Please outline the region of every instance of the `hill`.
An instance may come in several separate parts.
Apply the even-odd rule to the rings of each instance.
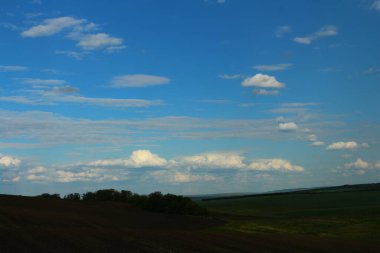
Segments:
[[[16,196],[0,195],[0,252],[259,252],[281,252],[285,253],[318,252],[380,252],[378,242],[380,227],[380,191],[367,191],[353,190],[349,191],[307,194],[267,195],[249,198],[214,200],[198,202],[212,213],[211,217],[179,215],[149,212],[127,203],[104,201],[82,201]]]

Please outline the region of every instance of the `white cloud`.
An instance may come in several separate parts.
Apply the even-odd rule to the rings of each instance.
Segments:
[[[306,103],[282,103],[281,106],[284,107],[300,107],[311,106],[315,106],[320,105],[320,103],[308,102]]]
[[[21,161],[20,159],[10,156],[5,156],[0,154],[0,166],[9,167],[16,167],[20,165]]]
[[[243,77],[239,74],[227,75],[229,74],[222,74],[224,75],[220,75],[219,78],[224,79],[239,79]]]
[[[278,90],[274,90],[260,89],[255,89],[253,92],[254,95],[261,96],[259,95],[265,96],[278,95],[279,93],[279,91]]]
[[[27,71],[28,69],[28,67],[22,66],[12,65],[14,66],[10,65],[6,66],[2,65],[4,66],[0,66],[0,72],[12,72]]]
[[[184,183],[198,181],[215,181],[216,179],[216,177],[209,175],[193,175],[189,173],[177,172],[176,172],[171,176],[169,177],[169,181],[176,183]]]
[[[373,166],[376,168],[380,168],[380,162],[378,162]]]
[[[51,101],[56,101],[68,103],[76,103],[96,105],[104,106],[121,107],[126,107],[124,108],[133,107],[141,107],[160,106],[164,103],[160,100],[155,100],[133,99],[128,99],[106,98],[97,98],[78,96],[70,96],[66,95],[68,96],[63,96],[57,97],[53,100]]]
[[[350,142],[337,142],[330,144],[327,148],[327,150],[344,150],[348,149],[350,150],[358,148],[359,146],[356,142],[352,141],[348,141]]]
[[[282,83],[278,82],[274,76],[271,76],[259,73],[254,76],[246,78],[242,83],[241,85],[244,87],[251,87],[270,88],[283,88],[285,85]]]
[[[367,162],[359,158],[354,162],[345,164],[345,167],[348,168],[353,168],[366,169],[370,167],[370,164]]]
[[[153,167],[162,167],[166,165],[167,161],[163,158],[162,158],[157,155],[152,153],[148,150],[137,150],[133,152],[129,159],[110,159],[98,160],[94,162],[89,163],[88,165],[93,166],[121,166],[129,168]]]
[[[84,19],[77,19],[70,17],[58,17],[60,18],[46,19],[40,24],[32,27],[20,34],[24,37],[32,37],[51,36],[66,30],[67,32],[66,38],[77,41],[77,46],[87,51],[91,50],[104,49],[110,53],[117,52],[127,47],[123,43],[123,39],[121,38],[115,37],[103,32],[99,33],[90,33],[100,28],[97,25]],[[86,52],[79,52],[66,50],[66,51],[58,50],[55,54],[62,54],[80,60],[86,55]]]
[[[287,132],[292,131],[294,131],[298,129],[298,127],[296,123],[292,122],[288,122],[284,123],[281,123],[278,125],[278,129],[281,131]]]
[[[217,0],[218,5],[219,4],[223,4],[226,3],[226,0]]]
[[[134,74],[136,75],[129,75],[117,76],[112,79],[110,83],[112,87],[121,87],[119,88],[128,87],[142,87],[151,86],[162,85],[170,83],[170,79],[165,77],[152,75]]]
[[[313,143],[312,141],[312,146],[317,146],[315,147],[319,146],[323,146],[326,144],[322,141],[314,141]]]
[[[311,134],[307,136],[307,139],[312,142],[314,142],[318,140],[316,135],[315,134]]]
[[[38,100],[35,100],[20,96],[8,96],[6,97],[0,97],[0,101],[14,103],[30,105],[51,105],[52,103],[42,101]]]
[[[291,68],[293,64],[276,64],[274,65],[257,65],[253,66],[253,68],[259,71],[280,71],[285,70]]]
[[[124,45],[119,45],[117,46],[110,46],[106,48],[106,49],[108,53],[112,53],[119,52],[119,51],[124,49],[127,47]]]
[[[363,143],[362,142],[361,147],[365,148],[369,148],[369,144],[367,143]]]
[[[151,171],[147,173],[147,175],[155,180],[163,182],[177,184],[181,183],[198,182],[202,181],[206,182],[215,181],[218,179],[215,176],[209,175],[200,174],[200,175],[191,174],[190,172],[172,171],[164,170],[159,170],[157,171]]]
[[[85,56],[89,54],[89,52],[87,51],[82,51],[82,52],[66,50],[67,51],[58,51],[60,50],[54,52],[56,53],[54,54],[63,55],[79,60],[82,60]]]
[[[283,159],[279,159],[275,158],[276,159],[259,159],[254,161],[250,164],[248,165],[248,169],[254,170],[265,171],[271,170],[280,171],[295,171],[299,172],[304,171],[304,168],[301,166],[290,164],[292,163],[288,161]]]
[[[46,171],[48,170],[44,167],[42,166],[38,166],[33,168],[28,170],[27,172],[31,174],[35,174],[48,172]]]
[[[279,38],[280,38],[287,34],[291,32],[292,30],[290,26],[280,26],[276,28],[275,32],[275,36]]]
[[[121,46],[123,42],[123,39],[115,37],[112,37],[105,33],[98,33],[96,34],[91,34],[83,36],[79,41],[77,45],[77,46],[81,47],[86,50],[93,50],[103,48],[107,48],[112,51],[112,48],[115,49],[115,46]]]
[[[221,169],[250,170],[272,170],[295,171],[303,171],[304,169],[300,166],[292,165],[289,161],[275,158],[273,159],[261,159],[255,160],[251,163],[244,162],[245,157],[237,153],[227,152],[213,152],[190,156],[186,156],[174,158],[167,160],[155,154],[153,154],[148,150],[135,150],[129,159],[108,159],[95,161],[85,164],[85,166],[102,167],[122,167],[128,169],[147,167],[154,167],[158,169],[165,169],[166,172],[156,172],[160,175],[163,173],[170,172],[174,173],[180,170],[196,170]],[[187,171],[183,176],[187,178]]]
[[[331,25],[327,25],[323,27],[316,32],[307,36],[303,37],[298,37],[294,38],[294,41],[298,43],[305,44],[310,44],[315,40],[324,37],[331,36],[335,36],[338,34],[338,30],[336,26]]]
[[[59,169],[56,173],[56,177],[53,179],[59,182],[67,183],[68,182],[87,181],[99,181],[99,179],[102,176],[96,173],[86,171],[84,172],[75,172],[60,170]],[[117,180],[115,177],[115,181]]]
[[[156,106],[161,106],[165,104],[160,100],[131,99],[105,98],[100,98],[86,97],[78,95],[69,95],[72,94],[78,93],[79,89],[69,86],[62,87],[55,87],[50,90],[44,91],[39,91],[35,93],[42,95],[37,97],[12,96],[4,97],[0,97],[0,101],[23,104],[32,105],[55,105],[59,103],[69,103],[84,104],[100,106],[116,107],[125,108],[132,108]]]
[[[380,0],[377,0],[373,2],[371,7],[373,7],[371,8],[380,12]]]
[[[28,174],[26,177],[27,180],[32,181],[39,181],[39,182],[43,181],[47,181],[49,180],[48,176],[39,174]]]
[[[226,169],[231,168],[240,169],[245,167],[245,164],[243,163],[244,157],[238,154],[234,153],[207,153],[193,156],[187,156],[174,159],[170,161],[170,166],[174,167],[183,168],[215,168]]]
[[[62,31],[67,28],[73,27],[80,24],[84,23],[86,21],[83,19],[77,19],[70,17],[58,17],[60,18],[47,19],[42,22],[42,24],[35,26],[32,27],[27,30],[24,31],[20,34],[24,37],[33,37],[50,36],[58,33]]]
[[[61,85],[66,83],[66,81],[65,80],[51,79],[45,79],[27,78],[18,78],[14,80],[17,80],[25,84],[40,85]]]

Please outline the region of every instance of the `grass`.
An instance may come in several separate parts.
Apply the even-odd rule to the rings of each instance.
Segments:
[[[357,191],[327,191],[319,190],[302,194],[295,193],[267,195],[250,197],[202,201],[201,205],[205,207],[216,216],[228,221],[226,225],[217,229],[220,230],[238,231],[248,233],[279,233],[333,237],[367,240],[378,240],[380,237],[380,191],[367,191],[363,190]]]

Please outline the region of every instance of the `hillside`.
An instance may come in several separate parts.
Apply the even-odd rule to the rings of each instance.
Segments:
[[[376,239],[379,229],[380,191],[351,192],[319,193],[311,195],[278,195],[236,199],[230,199],[199,202],[212,213],[212,217],[202,217],[148,212],[126,203],[99,201],[78,201],[4,195],[0,195],[0,252],[260,252],[287,252],[291,253],[312,252],[380,252],[380,248]],[[327,235],[324,231],[331,231]]]

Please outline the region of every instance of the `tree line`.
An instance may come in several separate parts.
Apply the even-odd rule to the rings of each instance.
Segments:
[[[140,195],[127,190],[118,191],[114,189],[104,189],[93,192],[87,192],[83,194],[75,193],[66,194],[63,198],[58,194],[51,194],[45,193],[37,197],[78,201],[109,201],[130,203],[139,207],[145,210],[164,213],[194,215],[207,215],[207,209],[200,206],[191,199],[192,198],[171,194],[163,194],[160,192],[154,192],[148,195]]]

